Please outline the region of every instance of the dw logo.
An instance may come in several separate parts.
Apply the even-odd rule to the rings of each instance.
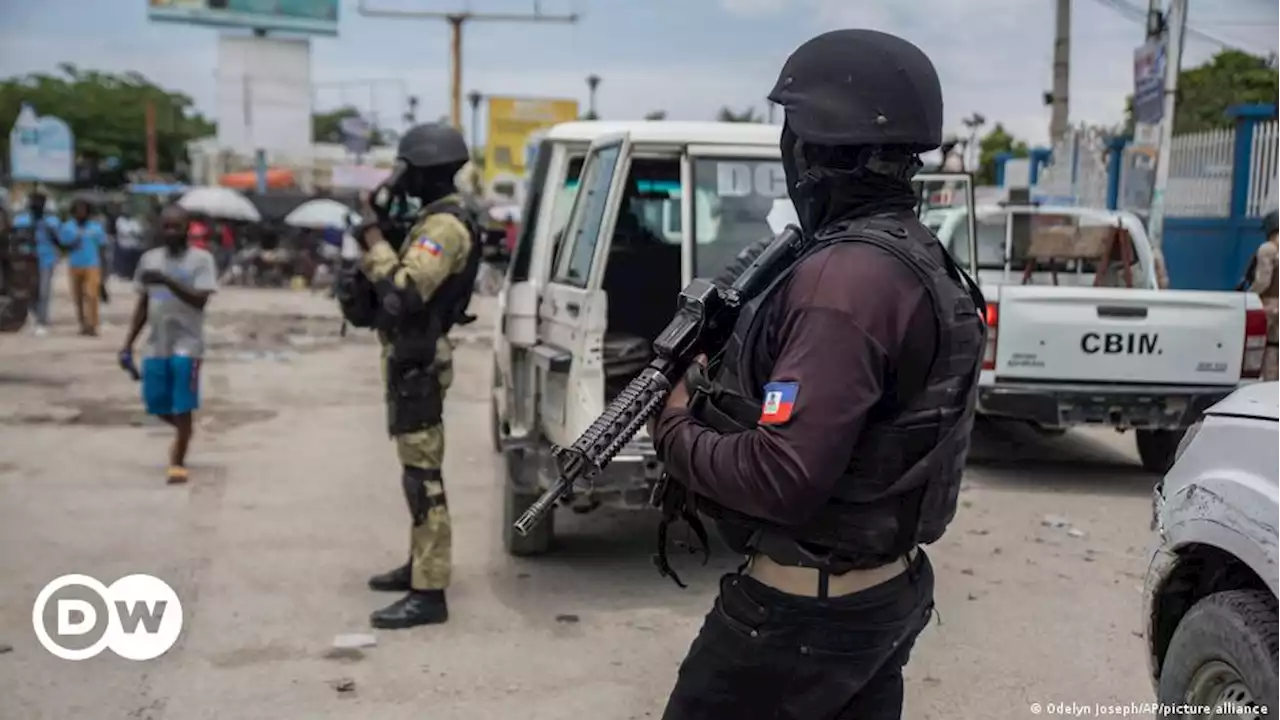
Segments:
[[[56,578],[42,589],[36,599],[32,614],[33,627],[40,644],[52,654],[66,660],[81,660],[93,657],[108,648],[118,656],[135,661],[155,659],[172,647],[181,633],[183,616],[181,604],[175,592],[167,583],[151,575],[137,574],[122,577],[108,587],[88,575],[70,574]]]

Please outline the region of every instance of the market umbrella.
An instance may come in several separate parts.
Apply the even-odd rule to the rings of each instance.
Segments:
[[[285,216],[284,223],[296,227],[316,229],[333,228],[344,229],[351,225],[357,225],[360,221],[359,216],[343,203],[331,199],[321,198],[305,202],[295,208]]]
[[[178,205],[191,212],[203,214],[212,218],[256,222],[261,220],[260,213],[249,199],[235,190],[219,187],[199,187],[188,191],[178,200]]]

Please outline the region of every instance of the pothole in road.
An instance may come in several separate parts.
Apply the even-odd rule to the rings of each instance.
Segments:
[[[0,373],[0,386],[7,385],[18,385],[57,389],[65,387],[70,384],[69,380],[61,378],[55,378],[37,375],[27,375],[11,373]]]
[[[23,413],[0,419],[0,424],[26,426],[50,424],[72,426],[105,427],[138,427],[161,422],[149,416],[136,400],[71,399],[52,403],[47,411]],[[196,412],[197,429],[202,432],[219,433],[252,423],[268,420],[276,416],[275,411],[236,405],[213,400]]]

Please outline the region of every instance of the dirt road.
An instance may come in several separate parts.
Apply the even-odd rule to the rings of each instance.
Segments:
[[[643,514],[596,514],[558,522],[559,549],[545,559],[515,560],[503,554],[499,537],[501,460],[489,449],[488,416],[490,304],[479,299],[482,321],[458,333],[457,380],[448,400],[447,483],[455,527],[455,585],[450,591],[451,621],[445,626],[377,634],[377,644],[358,659],[326,658],[335,634],[368,631],[367,614],[391,599],[366,590],[365,578],[402,560],[408,536],[396,462],[385,436],[375,346],[369,337],[338,338],[336,312],[322,297],[279,291],[225,291],[212,303],[211,352],[205,366],[205,403],[192,453],[192,483],[182,488],[163,484],[168,431],[142,414],[136,386],[114,365],[131,294],[118,285],[102,338],[76,338],[66,299],[57,298],[53,336],[0,335],[0,652],[0,712],[0,718],[264,719],[268,718],[595,719],[656,718],[715,589],[715,576],[735,563],[721,550],[708,567],[689,571],[692,588],[681,592],[651,569],[653,518]],[[986,425],[980,429],[957,520],[930,552],[938,573],[938,620],[923,633],[908,667],[907,718],[1031,718],[1031,703],[1134,703],[1150,700],[1139,613],[1153,478],[1139,470],[1127,436],[1078,433],[1046,440],[1021,429]],[[61,660],[41,649],[31,626],[32,601],[50,579],[78,571],[109,582],[135,572],[166,579],[182,600],[186,624],[177,645],[158,660],[134,663],[108,654],[80,662]]]

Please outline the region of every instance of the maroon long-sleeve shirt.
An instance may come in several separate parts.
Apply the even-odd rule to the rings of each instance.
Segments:
[[[906,397],[922,388],[936,351],[936,318],[926,291],[912,270],[882,250],[864,243],[840,243],[820,251],[803,261],[788,282],[766,305],[759,361],[770,381],[797,385],[791,417],[785,424],[766,424],[735,434],[723,434],[697,421],[683,407],[664,410],[655,426],[655,446],[667,470],[694,492],[740,512],[784,525],[802,524],[831,497],[837,480],[846,470],[867,419],[886,410],[895,397]]]

